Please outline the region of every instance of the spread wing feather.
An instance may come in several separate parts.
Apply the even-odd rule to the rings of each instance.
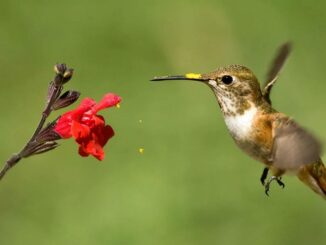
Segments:
[[[300,166],[317,162],[320,158],[322,147],[319,141],[310,133],[301,127],[295,122],[287,118],[280,121],[274,130],[274,134],[275,134],[272,151],[272,156],[273,166],[285,170],[297,170]]]
[[[287,42],[280,46],[280,47],[273,61],[270,66],[270,68],[267,74],[264,86],[263,87],[263,95],[266,101],[270,104],[271,104],[270,96],[271,90],[273,86],[277,79],[278,75],[283,67],[291,51],[292,46],[290,42]]]

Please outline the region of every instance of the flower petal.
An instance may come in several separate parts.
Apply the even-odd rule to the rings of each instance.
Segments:
[[[105,125],[105,120],[103,116],[99,115],[94,115],[93,118],[92,117],[94,127],[104,127]]]
[[[75,110],[71,111],[73,114],[73,116],[72,116],[74,120],[80,120],[84,113],[91,110],[96,104],[96,103],[93,99],[89,98],[86,98],[82,100],[81,103]]]
[[[107,93],[98,104],[91,98],[85,98],[76,109],[68,112],[59,118],[54,129],[62,138],[74,137],[79,146],[79,154],[84,157],[92,155],[99,160],[103,160],[105,154],[103,148],[110,138],[114,137],[114,131],[110,125],[105,125],[105,120],[103,116],[95,114],[100,110],[117,105],[121,101],[120,97],[112,93]]]
[[[121,98],[119,96],[112,93],[107,93],[98,104],[94,106],[93,111],[94,109],[95,113],[99,111],[100,110],[110,107],[115,106],[121,101]]]
[[[91,129],[86,125],[84,124],[82,124],[76,121],[73,121],[72,124],[71,131],[72,135],[76,140],[78,142],[83,141],[83,139],[87,138],[90,134]]]
[[[82,143],[79,148],[79,153],[81,156],[85,156],[92,155],[99,160],[103,160],[105,154],[102,147],[93,140],[90,140],[90,141]]]
[[[89,156],[89,152],[88,154],[84,149],[84,146],[80,145],[79,146],[79,151],[78,151],[80,156],[84,157],[88,157]]]
[[[102,146],[104,146],[107,142],[108,140],[114,136],[114,131],[112,127],[110,125],[106,125],[106,126],[99,129],[96,133],[98,143]]]
[[[71,111],[64,114],[60,117],[56,123],[55,128],[54,126],[54,131],[60,135],[61,137],[66,139],[71,137],[72,136],[71,132],[72,118],[72,113]]]

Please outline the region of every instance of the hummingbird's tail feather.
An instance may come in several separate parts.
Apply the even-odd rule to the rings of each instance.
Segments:
[[[325,199],[326,199],[326,169],[324,165],[320,159],[317,163],[310,164],[303,167],[298,174],[299,179],[307,185],[315,192],[320,195]]]

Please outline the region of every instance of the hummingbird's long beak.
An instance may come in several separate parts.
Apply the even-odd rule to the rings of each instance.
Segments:
[[[200,81],[202,82],[208,80],[204,78],[203,77],[201,74],[193,73],[188,73],[184,75],[162,76],[158,77],[155,77],[149,81],[157,81],[174,80],[187,80]]]

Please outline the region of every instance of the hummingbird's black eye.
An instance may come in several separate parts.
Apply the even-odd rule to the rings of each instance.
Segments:
[[[227,85],[231,84],[233,81],[233,77],[228,75],[224,75],[221,79],[222,82]]]

